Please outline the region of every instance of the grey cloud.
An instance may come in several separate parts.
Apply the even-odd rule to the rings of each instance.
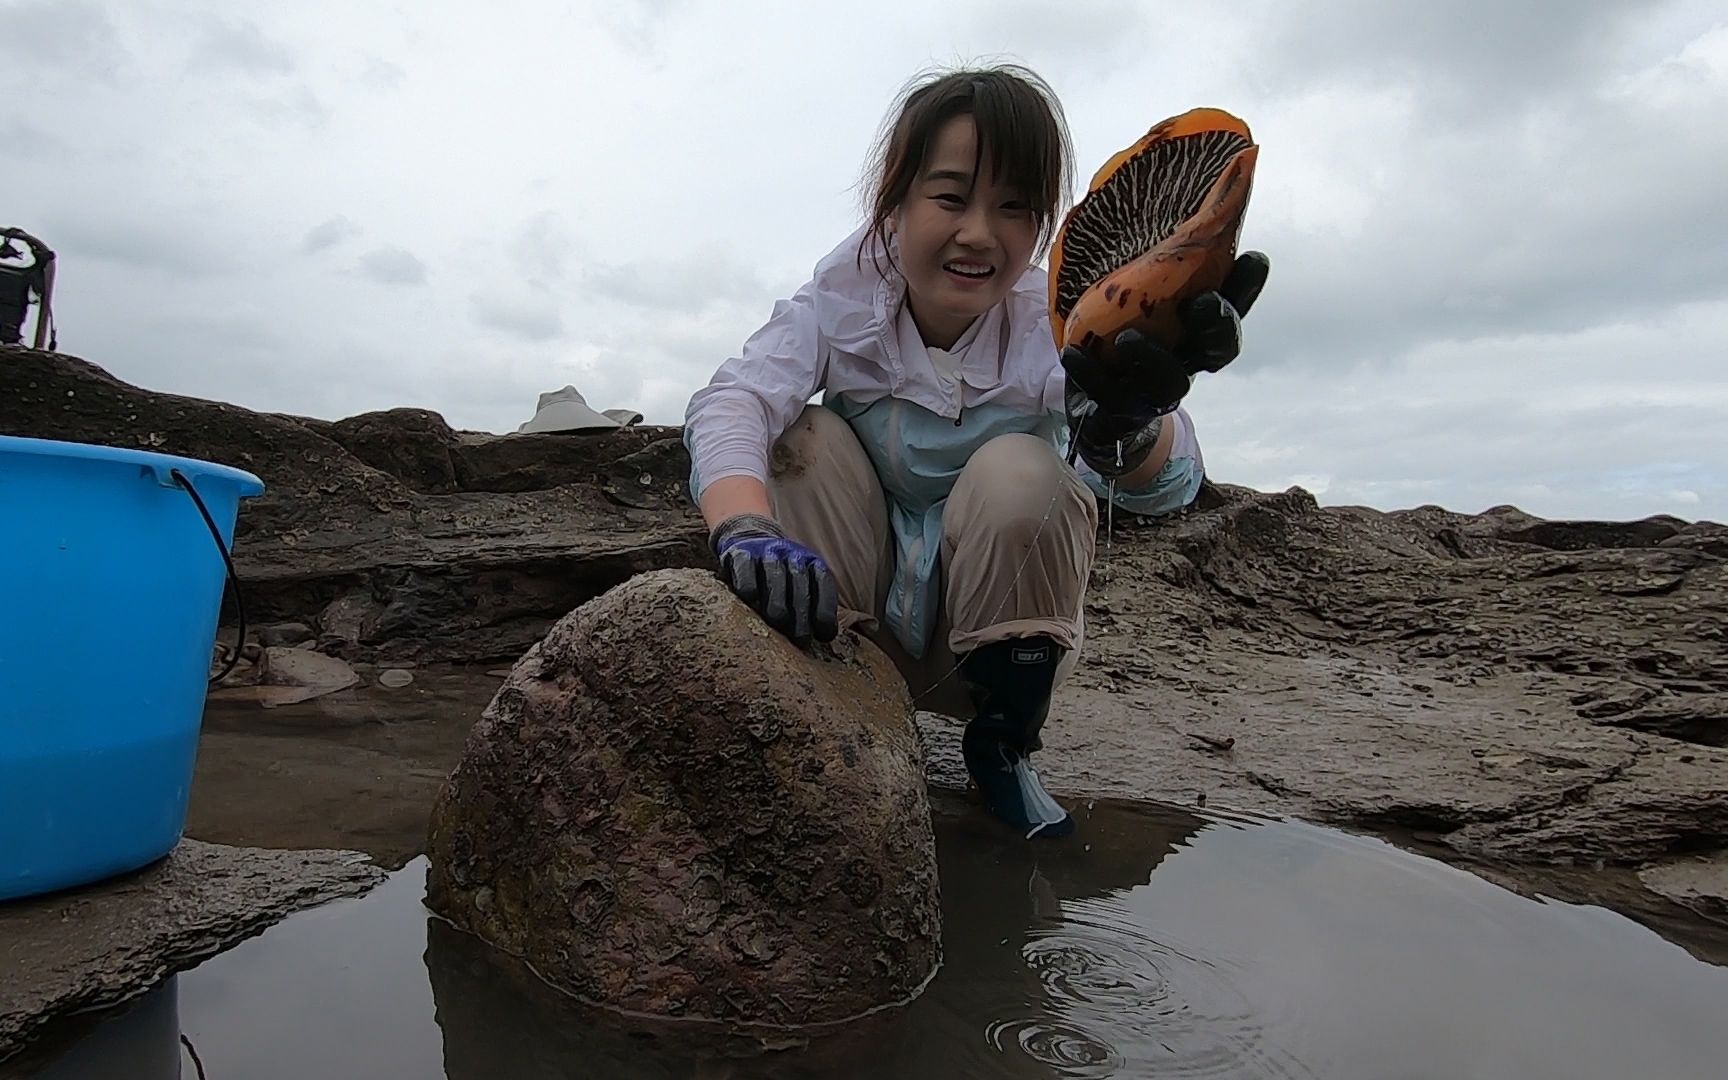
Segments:
[[[311,128],[322,126],[330,117],[330,110],[309,86],[302,84],[294,87],[280,97],[266,97],[254,98],[249,104],[249,108],[258,119],[270,125],[290,125]]]
[[[73,214],[56,214],[50,218],[43,236],[59,253],[63,267],[75,266],[80,259],[99,260],[196,279],[240,268],[242,260],[234,249],[220,245],[217,237],[205,228],[175,220],[178,214],[136,220],[104,214],[99,208],[86,205]]]
[[[421,285],[427,282],[427,268],[419,258],[407,250],[394,246],[389,246],[370,251],[360,257],[359,265],[362,273],[372,280],[380,283],[396,285]]]
[[[584,287],[589,293],[633,306],[660,310],[693,312],[715,303],[762,303],[767,294],[765,285],[749,268],[738,265],[722,254],[710,253],[668,263],[633,263],[593,266],[585,269],[582,276]]]
[[[546,302],[505,298],[488,294],[478,294],[470,299],[475,319],[482,325],[530,342],[543,342],[562,337],[565,333],[562,318],[556,307]]]
[[[40,157],[51,154],[60,155],[70,149],[66,143],[43,128],[22,120],[15,119],[0,123],[0,145],[18,154]]]
[[[525,221],[509,242],[508,253],[518,268],[529,277],[556,281],[564,276],[566,259],[574,250],[575,244],[560,216],[551,210],[542,210]]]
[[[1697,104],[1665,113],[1644,104],[1578,97],[1567,108],[1544,109],[1540,136],[1523,136],[1529,116],[1510,115],[1466,133],[1405,140],[1389,158],[1359,227],[1348,235],[1311,230],[1298,220],[1255,231],[1252,206],[1247,241],[1266,248],[1274,263],[1273,278],[1250,320],[1263,347],[1287,361],[1327,368],[1366,356],[1392,356],[1427,340],[1470,340],[1481,336],[1574,330],[1607,319],[1641,318],[1683,302],[1718,297],[1728,291],[1728,244],[1703,241],[1698,229],[1721,214],[1720,181],[1728,172],[1728,133],[1695,124]]]
[[[295,62],[285,45],[269,38],[251,21],[232,22],[211,18],[205,21],[188,62],[189,67],[210,70],[226,69],[261,75],[287,74],[295,70]]]
[[[1430,346],[1410,361],[1354,368],[1345,376],[1266,367],[1252,354],[1197,386],[1189,402],[1214,478],[1270,489],[1301,483],[1327,503],[1355,502],[1390,508],[1432,502],[1474,512],[1507,501],[1544,516],[1638,516],[1663,510],[1685,517],[1724,513],[1728,496],[1728,441],[1712,418],[1728,407],[1728,391],[1715,372],[1710,343],[1728,332],[1728,306],[1718,303],[1659,331],[1629,325],[1559,337],[1517,337],[1469,347]],[[1633,358],[1655,341],[1671,345],[1675,355],[1656,365]]]
[[[78,276],[102,298],[100,311],[82,307],[73,294],[63,297],[61,344],[66,351],[95,363],[130,383],[163,392],[192,394],[268,412],[333,419],[372,409],[419,403],[460,413],[470,409],[469,399],[448,392],[456,380],[442,379],[428,390],[425,376],[428,359],[449,348],[452,335],[442,332],[419,338],[415,327],[355,316],[352,283],[335,274],[220,275],[187,289],[151,289],[148,279],[128,268],[86,264]],[[317,335],[304,334],[307,318],[325,318]]]
[[[697,338],[651,331],[635,335],[616,334],[605,337],[606,344],[579,385],[595,408],[627,407],[644,414],[646,424],[681,424],[690,398],[696,387],[706,382],[714,367],[737,343],[712,343],[707,347]]]
[[[1153,51],[1156,47],[1153,25],[1164,17],[1161,11],[1128,0],[1066,5],[1055,18],[1049,4],[1043,0],[980,0],[971,6],[971,37],[987,40],[1009,26],[1037,26],[1036,44],[1041,56],[1083,56],[1087,63],[1095,63],[1098,57],[1136,51]],[[1021,62],[1020,56],[957,56],[943,62],[942,66],[1000,61]],[[1033,69],[1040,70],[1045,65],[1035,64]]]
[[[400,65],[375,56],[367,56],[358,78],[361,83],[374,89],[389,90],[399,87],[406,80],[406,72]]]
[[[345,240],[359,235],[362,229],[345,216],[337,215],[315,226],[306,233],[301,244],[301,251],[309,254],[321,252],[337,245]]]
[[[165,11],[227,7],[0,0],[10,70],[0,69],[1,138],[17,151],[6,215],[50,242],[64,259],[57,304],[64,346],[136,382],[268,409],[326,416],[414,401],[468,425],[508,431],[531,413],[535,394],[572,381],[599,401],[677,423],[686,401],[851,222],[841,201],[884,100],[835,97],[806,149],[764,172],[720,144],[772,144],[789,115],[743,104],[737,132],[709,120],[685,151],[656,160],[654,135],[628,113],[585,111],[581,131],[557,126],[583,79],[548,68],[545,96],[528,101],[475,74],[454,112],[433,89],[469,55],[464,20],[418,9],[409,16],[333,6],[316,35],[300,36],[304,13],[256,9],[257,35],[189,86],[177,73],[205,26]],[[1245,240],[1273,256],[1273,281],[1247,324],[1248,353],[1190,399],[1209,466],[1219,480],[1277,487],[1308,477],[1327,502],[1485,506],[1509,501],[1546,514],[1728,516],[1720,344],[1727,336],[1728,257],[1715,178],[1728,174],[1728,128],[1708,121],[1728,104],[1720,32],[1662,71],[1707,7],[1630,7],[1634,36],[1600,5],[1492,12],[1481,1],[1391,15],[1361,0],[1336,10],[1244,0],[1168,13],[1086,4],[1026,41],[1027,60],[1051,78],[1097,153],[1114,152],[1119,136],[1191,103],[1238,107],[1266,144]],[[982,23],[983,0],[889,13],[913,28],[861,43],[845,73],[889,91],[947,33],[987,48],[1014,44]],[[742,60],[662,65],[606,42],[605,77],[644,116],[678,115]],[[725,26],[775,51],[775,70],[742,72],[727,99],[820,81],[836,62],[780,46],[828,18],[817,8],[794,22],[727,9]],[[719,29],[719,16],[654,4],[607,10],[640,47],[680,56]],[[589,215],[626,191],[591,146],[640,163],[640,216],[611,226]],[[389,239],[412,244],[424,285],[371,286]],[[210,187],[212,155],[255,161],[241,182]],[[311,339],[300,331],[307,311],[330,316]],[[734,208],[730,221],[690,203]]]
[[[651,53],[658,48],[661,27],[665,20],[676,13],[685,6],[686,0],[627,0],[623,2],[602,4],[596,14],[622,43],[638,52]]]
[[[261,357],[284,345],[283,337],[266,318],[254,312],[211,312],[183,310],[159,317],[147,323],[153,334],[168,339],[196,340],[204,349],[214,348],[230,355],[236,351],[243,351]]]
[[[675,372],[687,385],[683,388],[685,397],[706,381],[722,360],[735,353],[751,326],[730,332],[709,327],[696,320],[685,320],[674,317],[646,324],[641,327],[619,324],[597,327],[584,337],[604,350],[603,354],[624,366],[636,365],[661,375]]]
[[[642,410],[650,424],[681,424],[690,398],[726,358],[735,354],[745,337],[755,328],[761,313],[748,312],[735,319],[716,320],[689,313],[670,313],[647,320],[602,320],[583,330],[583,340],[601,348],[593,367],[596,392],[606,386],[615,391],[608,401]]]
[[[107,82],[130,57],[110,19],[100,6],[87,0],[33,0],[9,5],[4,16],[6,65],[77,73]]]
[[[1370,412],[1340,410],[1321,400],[1296,415],[1270,415],[1260,437],[1299,445],[1304,426],[1319,426],[1330,434],[1324,451],[1291,464],[1292,471],[1353,475],[1361,483],[1393,481],[1401,477],[1433,475],[1435,461],[1446,460],[1460,467],[1447,485],[1490,480],[1494,486],[1535,477],[1564,479],[1575,473],[1595,473],[1624,465],[1623,449],[1649,438],[1652,412],[1608,405],[1557,412],[1536,408],[1538,401],[1485,403],[1480,399],[1428,404],[1389,400]],[[1666,448],[1681,458],[1704,453],[1715,440],[1706,434],[1710,416],[1720,410],[1706,406],[1673,406],[1656,410],[1666,418],[1662,426],[1680,433]]]
[[[280,401],[285,393],[292,394],[305,374],[296,363],[283,361],[288,321],[282,314],[262,311],[259,301],[228,290],[236,275],[209,278],[196,288],[151,289],[148,278],[133,268],[83,263],[77,276],[90,284],[103,285],[100,311],[87,308],[75,294],[59,297],[56,305],[62,350],[95,363],[132,384],[168,393],[187,393],[237,403]]]
[[[1672,5],[1665,0],[1536,0],[1514,5],[1490,0],[1462,0],[1441,4],[1390,4],[1369,0],[1343,0],[1323,5],[1273,4],[1243,30],[1262,43],[1257,60],[1246,69],[1250,77],[1273,91],[1292,85],[1339,81],[1413,88],[1433,107],[1447,111],[1488,105],[1498,109],[1529,96],[1594,82],[1617,42],[1654,10]]]

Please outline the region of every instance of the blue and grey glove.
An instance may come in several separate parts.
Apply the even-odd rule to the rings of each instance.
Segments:
[[[837,586],[828,564],[817,552],[787,536],[777,522],[760,514],[741,514],[723,521],[711,532],[710,541],[720,565],[721,576],[730,589],[770,625],[802,648],[814,640],[828,643],[838,635]]]
[[[1065,372],[1067,412],[1077,453],[1101,476],[1113,477],[1131,473],[1142,464],[1159,438],[1163,417],[1177,409],[1200,371],[1218,372],[1242,352],[1241,322],[1264,287],[1270,262],[1262,252],[1246,252],[1239,256],[1221,288],[1190,299],[1179,310],[1184,333],[1173,348],[1166,348],[1134,330],[1125,330],[1114,340],[1114,354],[1108,361],[1071,344],[1060,357]]]

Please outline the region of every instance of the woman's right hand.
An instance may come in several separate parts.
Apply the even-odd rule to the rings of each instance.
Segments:
[[[837,585],[828,565],[819,553],[788,537],[774,519],[759,513],[739,513],[724,520],[711,532],[710,541],[721,568],[721,576],[731,590],[775,629],[803,648],[813,640],[831,642],[838,634]]]

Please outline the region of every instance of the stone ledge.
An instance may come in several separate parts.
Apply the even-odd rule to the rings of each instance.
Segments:
[[[0,1063],[18,1053],[51,1022],[76,1012],[116,1005],[141,994],[167,976],[188,969],[293,914],[338,898],[360,895],[384,880],[386,872],[358,852],[323,850],[287,851],[229,847],[185,839],[164,859],[140,871],[97,885],[0,905],[0,1051]]]

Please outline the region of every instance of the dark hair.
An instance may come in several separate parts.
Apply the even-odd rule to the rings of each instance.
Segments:
[[[978,134],[974,184],[987,157],[993,174],[1018,190],[1028,202],[1039,224],[1037,258],[1046,253],[1073,184],[1073,150],[1063,111],[1053,91],[1037,74],[1019,65],[1003,64],[987,67],[925,72],[903,87],[881,130],[867,166],[869,234],[887,251],[886,227],[889,217],[908,196],[936,136],[948,121],[959,115],[972,115]]]

